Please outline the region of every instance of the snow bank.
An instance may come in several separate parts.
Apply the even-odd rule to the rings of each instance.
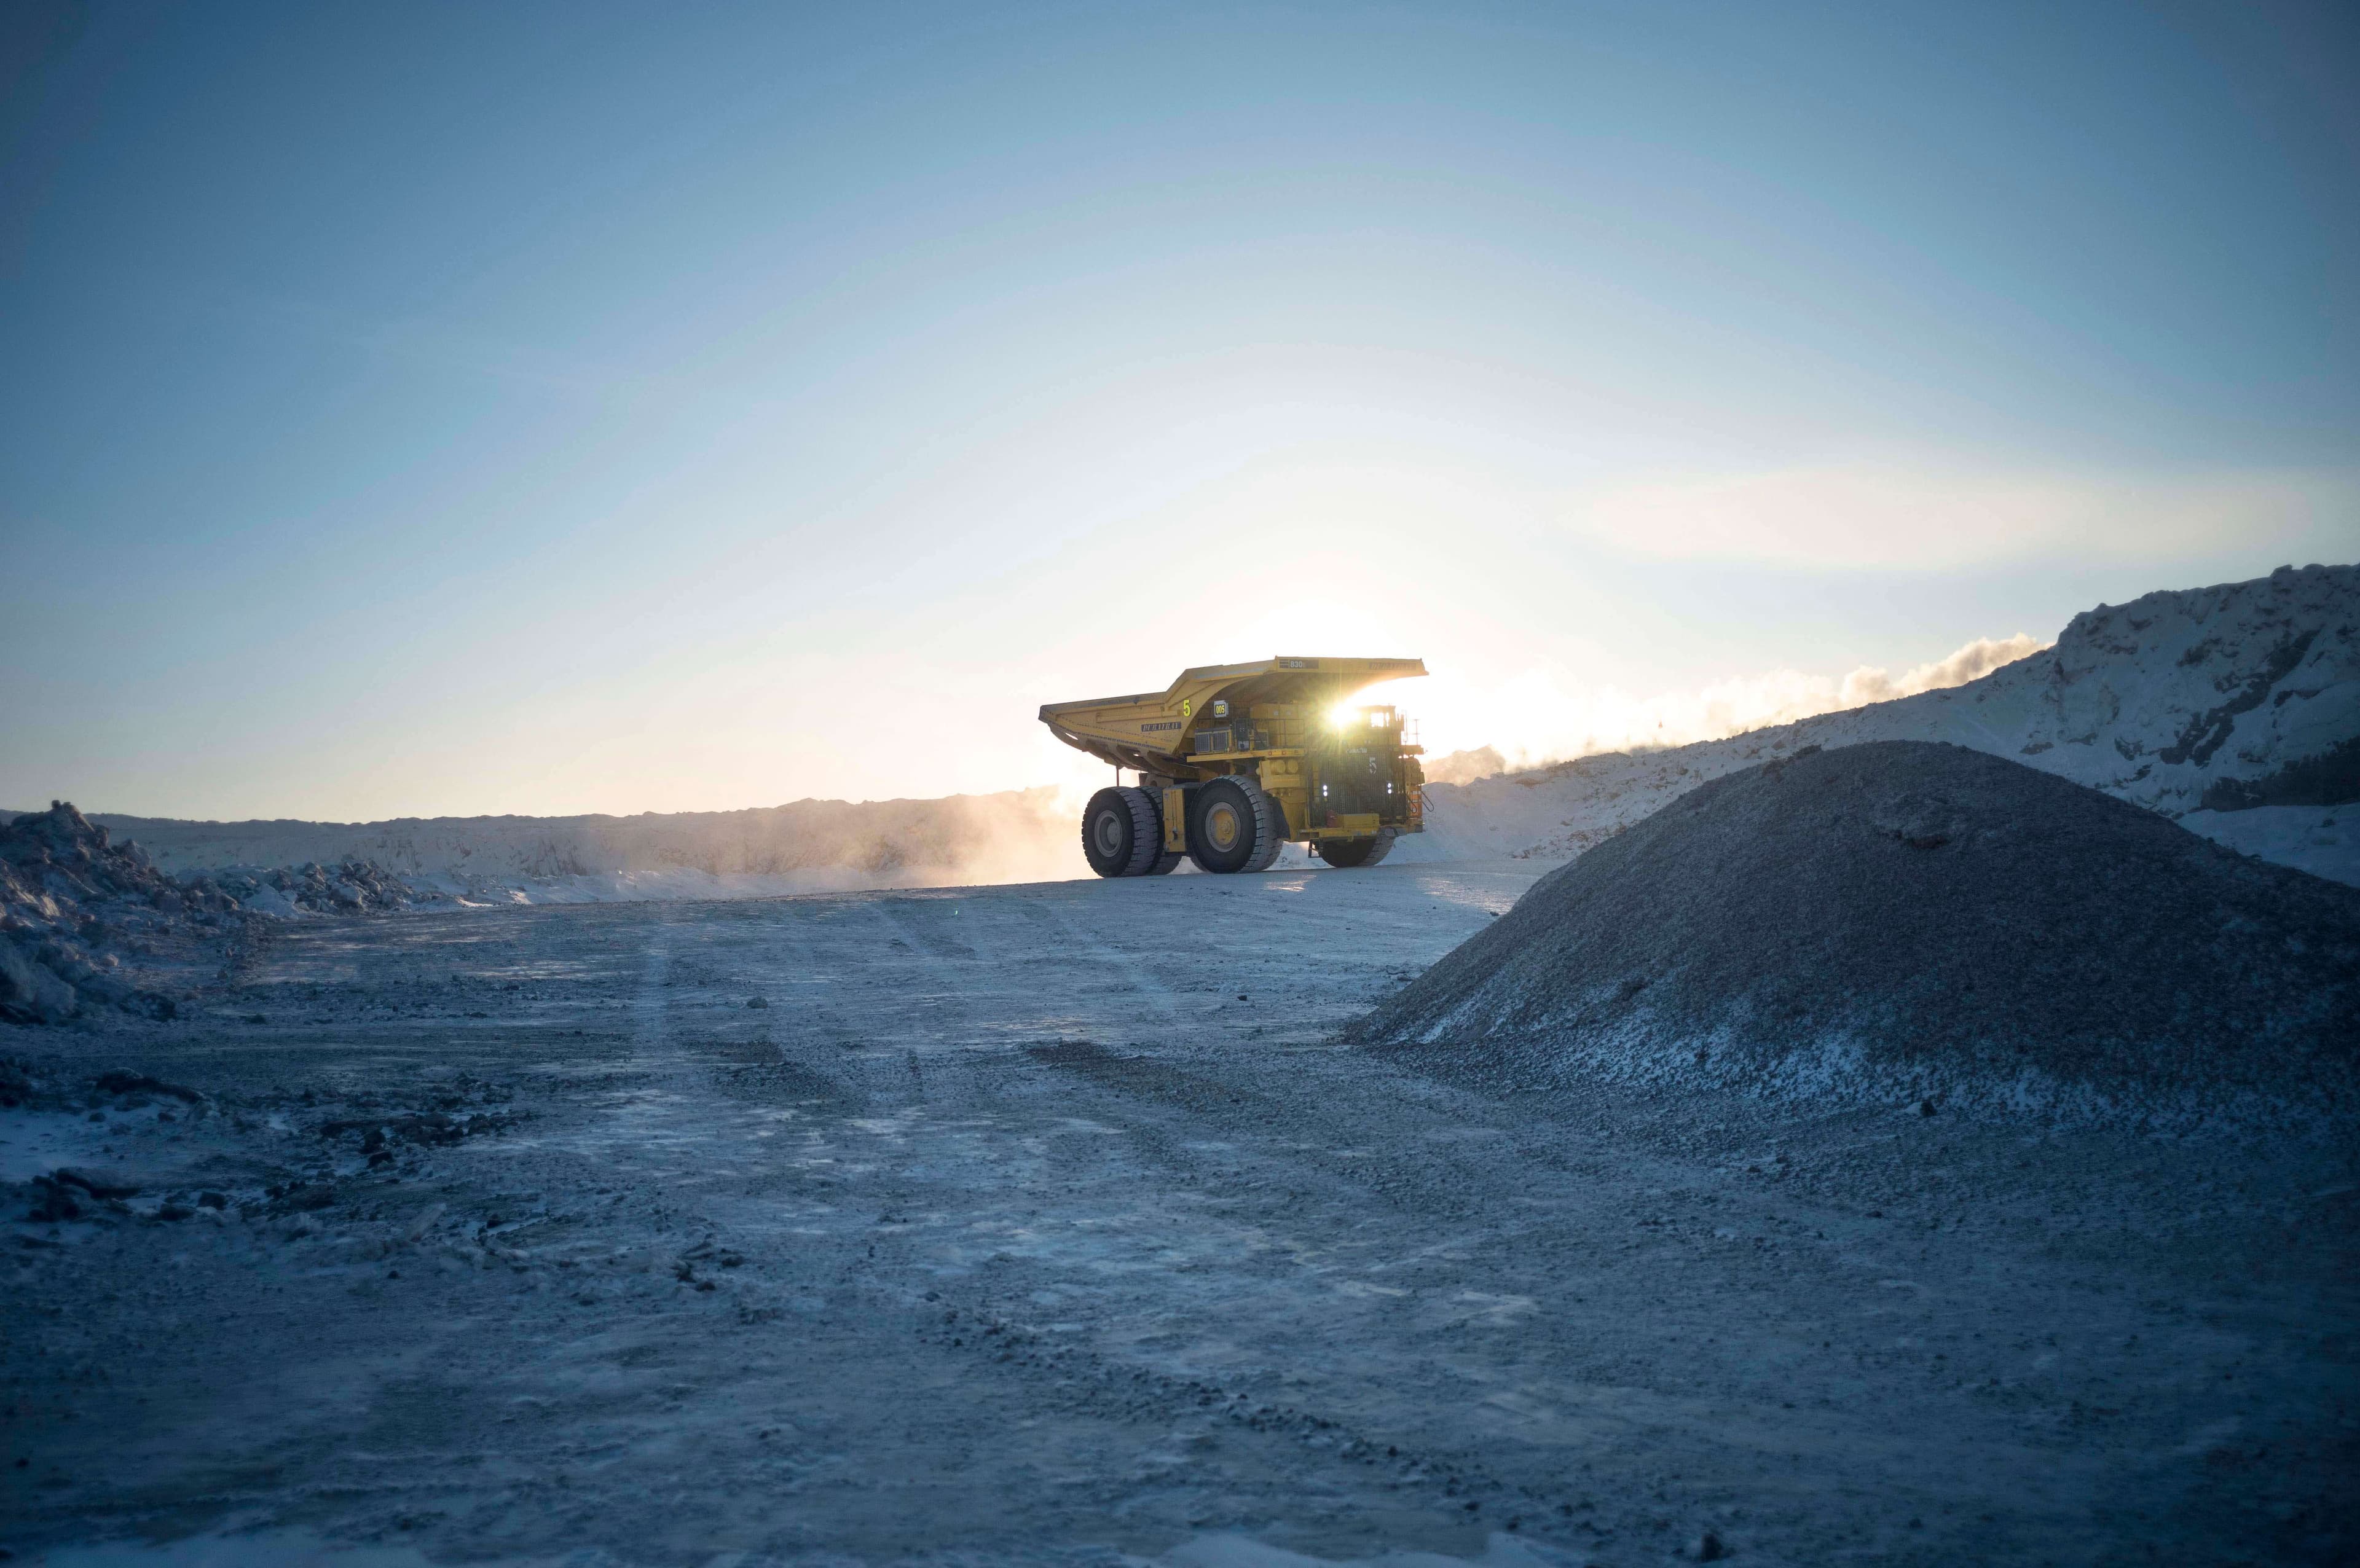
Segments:
[[[1415,862],[1500,857],[1564,860],[1580,855],[1706,781],[1805,747],[1901,739],[1947,742],[2015,759],[2159,812],[2227,845],[2340,881],[2360,885],[2360,846],[2346,822],[2360,798],[2360,566],[2311,567],[2239,583],[2158,593],[2077,615],[2053,647],[1962,685],[1704,743],[1638,754],[1609,753],[1500,777],[1427,788],[1428,833],[1402,842],[1393,858]]]

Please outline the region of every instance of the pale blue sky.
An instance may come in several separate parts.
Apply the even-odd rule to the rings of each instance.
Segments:
[[[666,810],[1002,788],[1071,776],[1032,715],[1039,702],[1160,685],[1185,664],[1289,651],[1419,655],[1440,671],[1430,739],[1513,739],[1484,691],[1678,693],[1739,677],[1930,661],[1976,636],[2050,635],[2085,604],[2360,554],[2360,24],[2350,7],[2116,6],[316,6],[9,8],[0,96],[0,802],[213,816]]]

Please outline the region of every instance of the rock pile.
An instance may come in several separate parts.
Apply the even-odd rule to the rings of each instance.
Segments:
[[[105,827],[92,823],[69,803],[55,801],[48,811],[19,815],[0,828],[0,1020],[58,1024],[93,1008],[115,1008],[154,1018],[172,1017],[176,1003],[152,982],[154,963],[224,936],[245,916],[354,911],[394,907],[408,900],[408,888],[384,868],[364,863],[257,872],[234,871],[176,877],[158,868],[136,842],[114,843]]]
[[[1509,914],[1459,947],[1358,1027],[1359,1039],[1505,1091],[1610,1082],[1666,1092],[1714,1084],[1814,1105],[1878,1102],[1934,1111],[1953,1105],[2080,1120],[2355,1125],[2360,1107],[2360,890],[2237,855],[2128,802],[2007,760],[1952,745],[1885,741],[1796,756],[1706,783],[1535,885]]]
[[[0,831],[0,1016],[19,1022],[61,1023],[94,1003],[168,1018],[174,1008],[169,998],[136,984],[125,964],[169,926],[213,928],[234,912],[235,904],[223,893],[184,886],[157,868],[136,844],[112,844],[104,829],[90,823],[70,804],[58,802],[48,811],[19,816]]]
[[[401,877],[372,861],[348,860],[330,867],[309,862],[293,867],[263,868],[237,866],[218,871],[189,874],[186,885],[221,892],[249,911],[283,917],[300,913],[347,913],[399,908],[412,901],[412,890]]]

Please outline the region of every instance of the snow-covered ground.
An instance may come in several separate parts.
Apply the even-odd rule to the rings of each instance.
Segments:
[[[1339,1030],[1513,904],[1538,875],[1707,779],[1771,757],[1879,738],[1956,740],[2104,789],[2245,850],[2355,881],[2343,805],[2286,803],[2319,783],[2295,768],[2355,735],[2355,572],[2345,568],[2149,599],[2079,616],[2054,648],[1965,686],[1706,745],[1435,788],[1432,833],[1377,867],[711,900],[716,893],[1007,878],[1032,853],[1074,856],[1073,822],[1054,794],[706,816],[365,825],[111,823],[183,867],[374,858],[478,909],[247,922],[171,1013],[96,1010],[59,1028],[0,1027],[0,1374],[9,1388],[0,1545],[58,1563],[976,1564],[1310,1568],[1314,1561],[1561,1568],[1674,1562],[2349,1561],[2359,1550],[2350,1262],[2360,1224],[2351,1145],[2183,1140],[1907,1105],[1785,1106],[1709,1085],[1672,1094],[1596,1082],[1495,1095],[1338,1042]]]
[[[1893,1106],[1811,1115],[1722,1094],[1480,1095],[1334,1043],[1333,1031],[1513,902],[1536,866],[1151,878],[749,901],[525,908],[278,921],[229,980],[168,1023],[113,1013],[67,1029],[0,1029],[42,1087],[0,1097],[1,1177],[74,1172],[11,1187],[0,1276],[0,1377],[7,1387],[0,1543],[59,1564],[501,1563],[668,1567],[963,1563],[976,1568],[1315,1568],[1313,1562],[1637,1568],[1729,1552],[1733,1563],[2329,1561],[2354,1547],[2350,1279],[2355,1183],[2347,1150],[2074,1133]],[[154,1074],[202,1094],[103,1091],[107,1069]]]
[[[2306,567],[2241,583],[2162,593],[2077,615],[2053,647],[1964,685],[1660,752],[1601,755],[1469,783],[1428,787],[1428,833],[1403,843],[1394,856],[1424,864],[1503,855],[1553,864],[1573,857],[1708,779],[1811,746],[1830,747],[1875,740],[1940,740],[2009,757],[2148,807],[2233,848],[2337,880],[2360,885],[2360,804],[2267,805],[2241,809],[2237,783],[2266,789],[2291,766],[2360,742],[2360,567]]]

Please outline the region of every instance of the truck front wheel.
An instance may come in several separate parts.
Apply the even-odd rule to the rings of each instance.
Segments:
[[[1333,867],[1350,868],[1374,866],[1382,861],[1392,849],[1396,831],[1386,827],[1373,838],[1329,839],[1322,841],[1318,847],[1321,858]]]
[[[1284,818],[1276,803],[1251,779],[1236,776],[1214,779],[1191,792],[1186,833],[1189,856],[1205,871],[1219,874],[1265,870],[1275,860],[1284,843]]]

